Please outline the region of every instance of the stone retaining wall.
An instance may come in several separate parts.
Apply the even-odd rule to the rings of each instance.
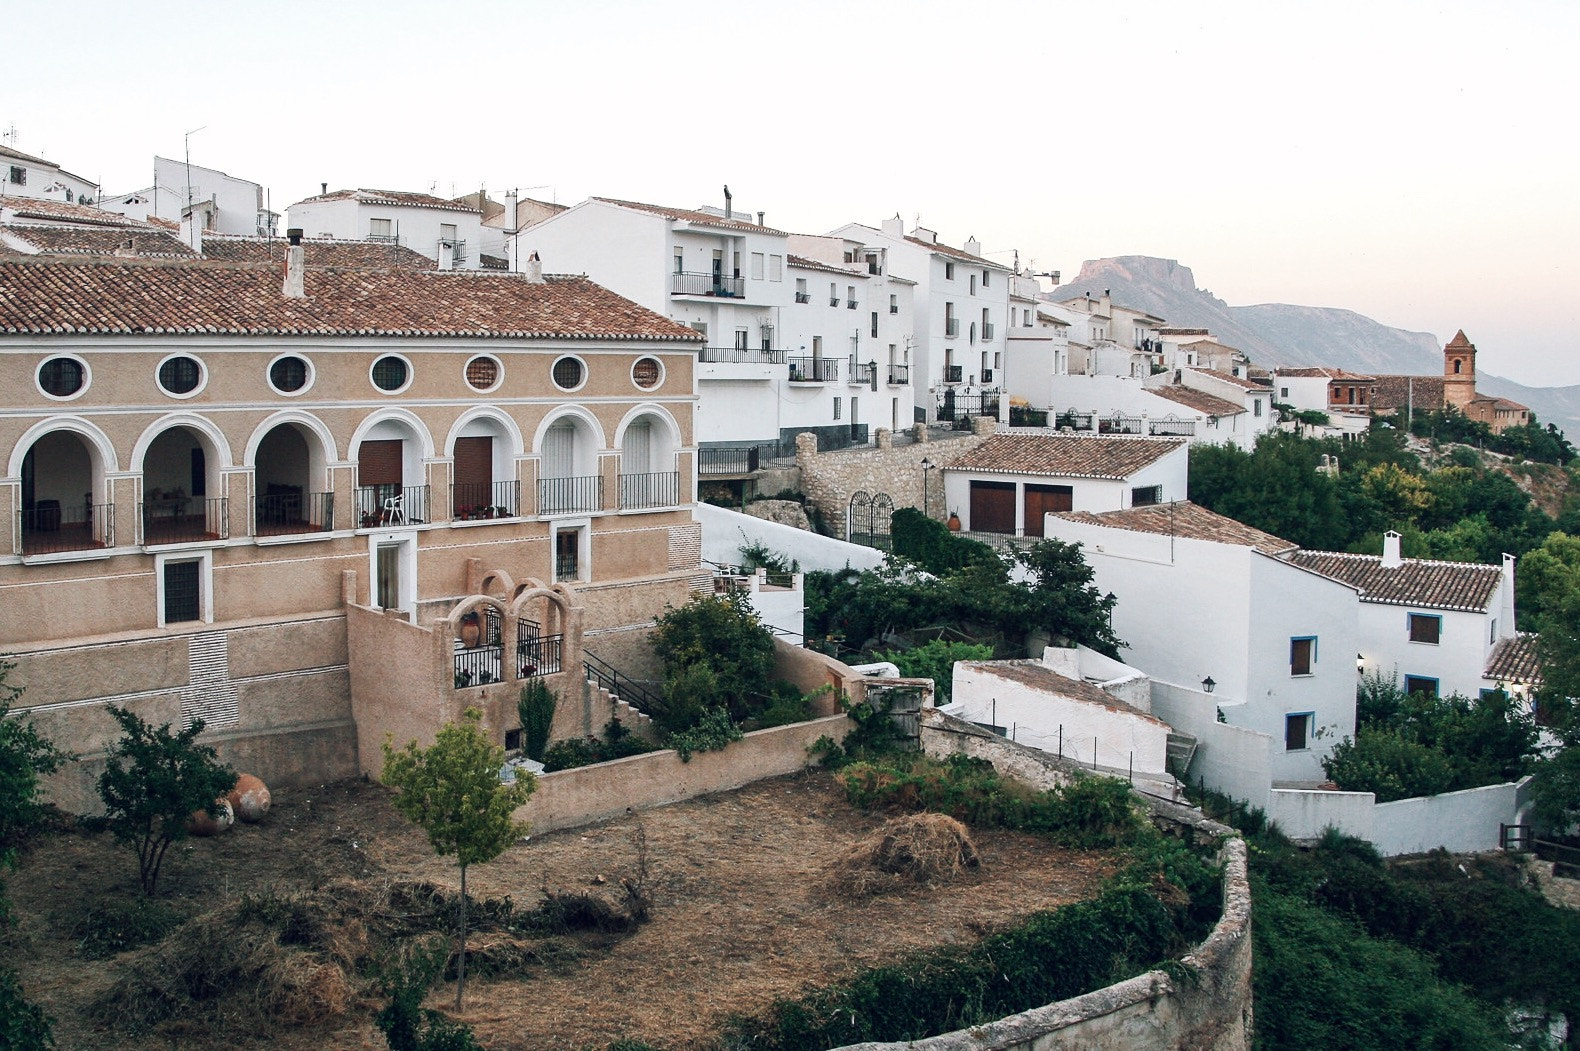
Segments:
[[[942,470],[924,471],[920,464],[925,457],[941,468],[976,447],[995,431],[996,421],[984,416],[973,420],[974,433],[928,442],[926,427],[917,427],[917,443],[893,447],[888,429],[877,430],[875,446],[819,453],[815,436],[807,432],[797,437],[796,461],[801,474],[802,492],[821,512],[836,537],[845,540],[847,512],[851,496],[858,491],[889,494],[896,509],[903,507],[922,508],[925,487],[928,505],[925,512],[941,521],[946,515]]]

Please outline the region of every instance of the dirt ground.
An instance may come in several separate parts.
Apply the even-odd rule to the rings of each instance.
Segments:
[[[617,902],[621,879],[637,875],[637,829],[645,835],[651,920],[634,931],[540,957],[511,974],[469,979],[464,1020],[486,1049],[601,1049],[617,1038],[641,1038],[663,1048],[706,1048],[726,1016],[760,1010],[771,1002],[922,946],[972,941],[1031,912],[1091,897],[1115,863],[1102,853],[1060,851],[1033,837],[999,831],[974,831],[983,864],[950,882],[855,901],[833,891],[828,876],[833,860],[884,819],[850,809],[830,776],[818,773],[767,780],[740,791],[655,809],[603,824],[530,837],[493,862],[469,869],[468,888],[474,898],[510,896],[519,909],[537,905],[545,889],[591,893]],[[101,960],[83,959],[70,929],[81,910],[95,902],[136,898],[136,857],[106,836],[76,832],[48,840],[27,855],[9,881],[19,923],[1,947],[19,970],[26,994],[52,1014],[61,1049],[258,1048],[382,1051],[387,1045],[370,1021],[382,1001],[363,995],[322,1025],[293,1029],[268,1018],[218,1031],[178,1020],[134,1039],[108,1030],[87,1009],[145,949]],[[455,865],[432,854],[424,836],[396,814],[377,785],[352,780],[307,790],[281,790],[265,823],[172,848],[158,898],[191,917],[249,894],[307,892],[350,880],[362,885],[424,879],[452,890],[459,885]],[[453,1005],[454,984],[436,984],[427,1003],[437,1008]]]

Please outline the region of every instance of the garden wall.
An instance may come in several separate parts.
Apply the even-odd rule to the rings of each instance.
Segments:
[[[941,470],[930,471],[925,481],[921,460],[929,459],[941,468],[973,449],[995,431],[996,421],[987,417],[973,417],[973,433],[893,447],[881,428],[876,446],[819,453],[814,435],[798,435],[796,462],[801,471],[803,492],[811,503],[817,506],[836,535],[845,536],[848,505],[854,492],[888,493],[896,509],[904,507],[922,508],[924,491],[929,505],[923,512],[940,521],[948,514]]]
[[[720,565],[739,565],[743,560],[740,548],[756,543],[794,563],[803,571],[837,571],[848,567],[860,570],[874,568],[882,563],[885,552],[758,518],[725,508],[700,503],[695,506],[695,514],[702,526],[702,559]]]
[[[539,776],[536,793],[515,815],[532,823],[534,833],[581,825],[616,817],[630,810],[642,810],[718,792],[735,789],[758,780],[804,770],[811,764],[810,746],[823,736],[842,742],[853,724],[842,714],[753,732],[719,751],[693,753],[690,762],[682,762],[677,753],[669,749]]]
[[[1517,783],[1508,783],[1376,804],[1372,793],[1274,789],[1268,815],[1285,834],[1296,840],[1316,839],[1330,826],[1344,833],[1371,842],[1384,857],[1421,853],[1441,847],[1452,852],[1479,852],[1501,849],[1500,824],[1516,824],[1529,777]]]

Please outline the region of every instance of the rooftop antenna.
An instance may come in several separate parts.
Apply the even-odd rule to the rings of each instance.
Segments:
[[[19,139],[19,134],[14,121],[9,123],[3,133],[0,133],[0,139],[4,144],[14,148]]]
[[[190,149],[190,139],[191,135],[206,129],[206,125],[199,128],[187,131],[184,136],[186,196],[186,205],[189,214],[193,203],[193,198],[191,178]],[[188,214],[178,218],[189,218]]]

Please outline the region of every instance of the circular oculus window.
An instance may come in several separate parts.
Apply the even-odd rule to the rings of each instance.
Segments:
[[[635,385],[644,390],[651,390],[660,385],[663,379],[663,368],[661,364],[656,358],[644,357],[637,360],[632,367],[632,378]]]
[[[397,393],[405,389],[411,378],[411,368],[405,359],[396,355],[386,355],[377,359],[373,364],[371,370],[371,380],[378,389],[387,393]]]
[[[285,355],[271,362],[268,373],[269,384],[278,392],[284,394],[297,394],[306,389],[311,382],[313,371],[309,362],[304,358],[293,355]]]
[[[40,366],[36,377],[39,388],[50,398],[69,399],[79,394],[86,388],[88,380],[87,366],[82,360],[63,356],[46,359]]]
[[[485,392],[495,389],[500,383],[502,376],[502,368],[498,360],[492,357],[480,355],[469,360],[465,368],[465,378],[468,385],[476,391]]]
[[[165,359],[158,367],[157,377],[160,388],[166,393],[175,397],[188,397],[199,391],[204,381],[204,369],[200,360],[184,355],[177,355]]]
[[[568,391],[578,389],[586,380],[586,368],[583,362],[576,357],[566,356],[558,359],[554,362],[551,373],[553,381],[560,389]]]

